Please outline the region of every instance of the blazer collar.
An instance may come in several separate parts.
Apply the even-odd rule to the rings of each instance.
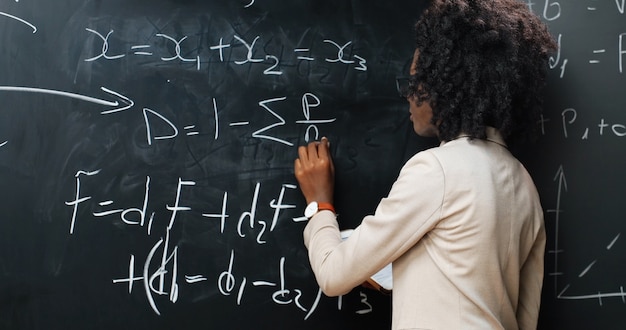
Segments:
[[[493,127],[487,126],[486,129],[486,139],[484,140],[498,144],[506,148],[507,148],[507,144],[506,143],[502,137],[501,133],[497,129]],[[463,134],[458,135],[454,140],[462,138],[466,138],[470,136],[466,134],[461,133]],[[441,141],[440,146],[441,146],[450,141]]]

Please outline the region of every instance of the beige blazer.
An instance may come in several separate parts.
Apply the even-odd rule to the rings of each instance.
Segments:
[[[471,140],[461,137],[415,155],[405,164],[387,197],[381,200],[374,215],[367,216],[346,241],[342,242],[334,213],[322,210],[310,220],[304,231],[304,240],[318,284],[328,296],[344,295],[388,263],[393,262],[393,329],[536,329],[543,277],[545,238],[542,207],[533,181],[521,163],[511,155],[497,131],[489,128],[487,140]]]

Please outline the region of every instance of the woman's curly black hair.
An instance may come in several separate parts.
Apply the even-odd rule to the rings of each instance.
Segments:
[[[429,101],[433,111],[432,123],[438,126],[440,140],[452,140],[461,134],[480,139],[486,138],[486,125],[498,128],[506,141],[523,140],[534,135],[541,111],[542,101],[542,88],[544,87],[549,55],[556,49],[556,44],[543,22],[518,0],[434,0],[415,25],[416,43],[419,54],[415,65],[416,73],[412,78],[409,94],[417,97],[418,103]]]

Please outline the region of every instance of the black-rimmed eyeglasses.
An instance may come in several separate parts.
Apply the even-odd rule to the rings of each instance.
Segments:
[[[406,75],[408,76],[400,76],[396,77],[396,85],[397,91],[400,97],[403,98],[407,98],[412,92],[413,87],[414,83],[414,76],[410,75]]]

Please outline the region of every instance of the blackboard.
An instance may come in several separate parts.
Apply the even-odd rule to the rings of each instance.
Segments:
[[[411,26],[425,4],[415,1],[328,1],[58,0],[5,0],[0,9],[0,329],[389,329],[391,298],[359,287],[340,299],[319,295],[302,242],[304,201],[297,190],[292,168],[297,146],[322,135],[330,138],[338,172],[336,205],[342,228],[354,228],[387,192],[405,160],[419,150],[436,145],[436,141],[416,138],[408,121],[407,103],[396,95],[394,78],[407,72],[413,51]],[[551,63],[542,135],[536,144],[514,148],[537,182],[545,210],[548,241],[540,329],[623,328],[625,256],[622,196],[626,196],[624,138],[626,125],[623,63],[626,57],[624,2],[538,0],[527,5],[548,23],[560,46]]]
[[[535,147],[525,149],[521,157],[537,184],[544,209],[547,234],[545,277],[539,329],[626,329],[626,321],[622,316],[626,307],[624,290],[626,275],[626,224],[624,220],[626,189],[626,111],[626,25],[625,0],[612,1],[528,1],[534,11],[546,21],[559,44],[559,52],[551,58],[545,109],[541,125],[543,133]]]
[[[309,329],[389,328],[390,320],[390,297],[362,288],[338,299],[323,296],[315,282],[302,240],[304,200],[297,188],[292,169],[298,146],[323,135],[331,138],[339,172],[337,205],[344,228],[355,227],[386,193],[407,156],[434,143],[413,138],[406,104],[395,92],[395,76],[407,72],[411,58],[412,26],[422,4],[392,6],[374,1],[342,2],[320,1],[87,1],[81,0],[45,1],[3,1],[0,18],[0,143],[0,329]]]

